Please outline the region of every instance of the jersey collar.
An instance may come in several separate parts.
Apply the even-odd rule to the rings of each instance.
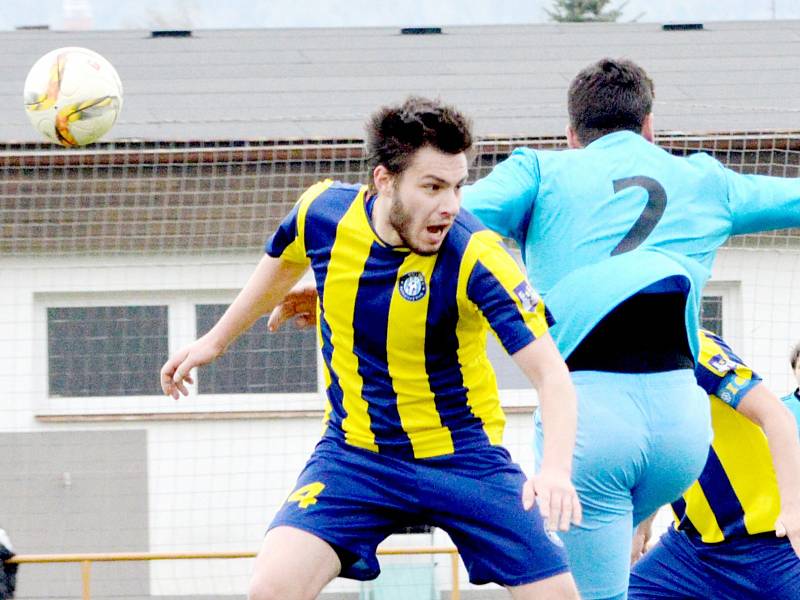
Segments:
[[[635,139],[637,138],[645,142],[648,142],[641,135],[629,130],[620,130],[605,135],[593,141],[584,148],[605,147],[620,143],[630,139]]]

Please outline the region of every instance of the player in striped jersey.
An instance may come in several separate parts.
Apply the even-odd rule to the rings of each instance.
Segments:
[[[630,600],[647,600],[662,598],[796,599],[800,593],[800,478],[800,442],[796,425],[781,402],[761,382],[761,378],[743,363],[720,338],[705,330],[700,330],[700,352],[696,375],[699,384],[709,394],[714,438],[705,467],[697,481],[672,506],[677,520],[655,547],[633,566],[628,594]],[[790,537],[779,537],[788,529]],[[640,529],[650,527],[647,521]]]
[[[373,165],[372,187],[323,181],[309,188],[267,242],[265,255],[237,299],[209,333],[173,355],[162,369],[162,387],[167,395],[186,394],[191,369],[212,362],[237,336],[275,306],[311,265],[318,295],[318,322],[327,394],[325,434],[270,527],[256,561],[250,598],[313,599],[334,576],[371,580],[379,574],[375,546],[398,528],[424,523],[444,528],[458,547],[473,582],[504,584],[515,598],[577,598],[558,536],[544,528],[565,530],[580,519],[580,507],[570,476],[576,421],[576,400],[566,367],[548,333],[549,313],[497,236],[467,213],[459,213],[461,188],[466,179],[471,136],[466,119],[452,108],[414,97],[401,106],[385,108],[374,115],[369,126],[369,152]],[[546,430],[544,459],[537,475],[529,482],[501,444],[505,420],[485,346],[489,327],[538,390]]]
[[[800,426],[800,342],[792,350],[790,357],[790,364],[794,376],[797,382],[798,386],[795,390],[782,398],[782,400],[796,418],[799,428]]]

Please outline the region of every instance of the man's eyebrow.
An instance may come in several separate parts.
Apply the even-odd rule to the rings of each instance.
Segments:
[[[438,183],[448,185],[452,184],[447,180],[432,174],[427,174],[422,177],[423,181],[427,179],[433,180]],[[467,181],[469,176],[465,175],[464,177],[459,180],[456,184],[457,185],[461,184],[462,185]]]

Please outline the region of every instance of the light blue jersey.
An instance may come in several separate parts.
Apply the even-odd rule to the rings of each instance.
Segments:
[[[532,283],[544,298],[557,322],[551,331],[565,359],[604,316],[630,296],[662,281],[659,285],[646,291],[687,291],[686,324],[692,352],[697,355],[698,310],[702,289],[709,276],[716,251],[731,235],[800,226],[800,179],[736,174],[704,152],[678,158],[631,131],[617,131],[596,140],[583,149],[559,151],[537,151],[521,147],[484,178],[463,190],[463,205],[491,229],[518,242]]]
[[[787,395],[782,398],[783,403],[786,405],[795,417],[799,430],[800,428],[800,387],[793,392]]]
[[[620,131],[602,137],[582,149],[561,151],[516,150],[483,179],[463,190],[463,205],[494,231],[518,241],[530,278],[558,322],[550,331],[566,359],[594,328],[615,308],[637,293],[682,292],[687,296],[685,315],[687,341],[696,358],[699,353],[698,315],[702,289],[710,275],[716,250],[732,235],[800,225],[800,180],[736,174],[705,153],[677,158],[634,132]],[[677,499],[704,469],[711,434],[708,396],[695,383],[693,371],[676,361],[673,371],[632,372],[602,371],[592,364],[576,369],[572,376],[579,402],[577,433],[572,478],[583,507],[583,521],[562,536],[581,597],[588,599],[624,598],[628,584],[631,536],[634,525],[661,505]],[[632,333],[643,336],[664,335],[656,326],[649,332],[646,321],[631,321]],[[537,423],[537,461],[541,461],[542,423]],[[668,353],[675,340],[663,340]],[[654,326],[660,322],[658,313],[652,316]]]

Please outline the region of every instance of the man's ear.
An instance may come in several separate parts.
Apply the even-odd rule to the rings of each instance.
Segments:
[[[568,147],[571,149],[578,149],[584,147],[580,140],[577,134],[569,123],[566,127],[566,132]]]
[[[378,164],[373,171],[373,181],[376,189],[379,194],[391,196],[390,192],[394,184],[395,176],[391,173],[388,170],[384,165]]]

